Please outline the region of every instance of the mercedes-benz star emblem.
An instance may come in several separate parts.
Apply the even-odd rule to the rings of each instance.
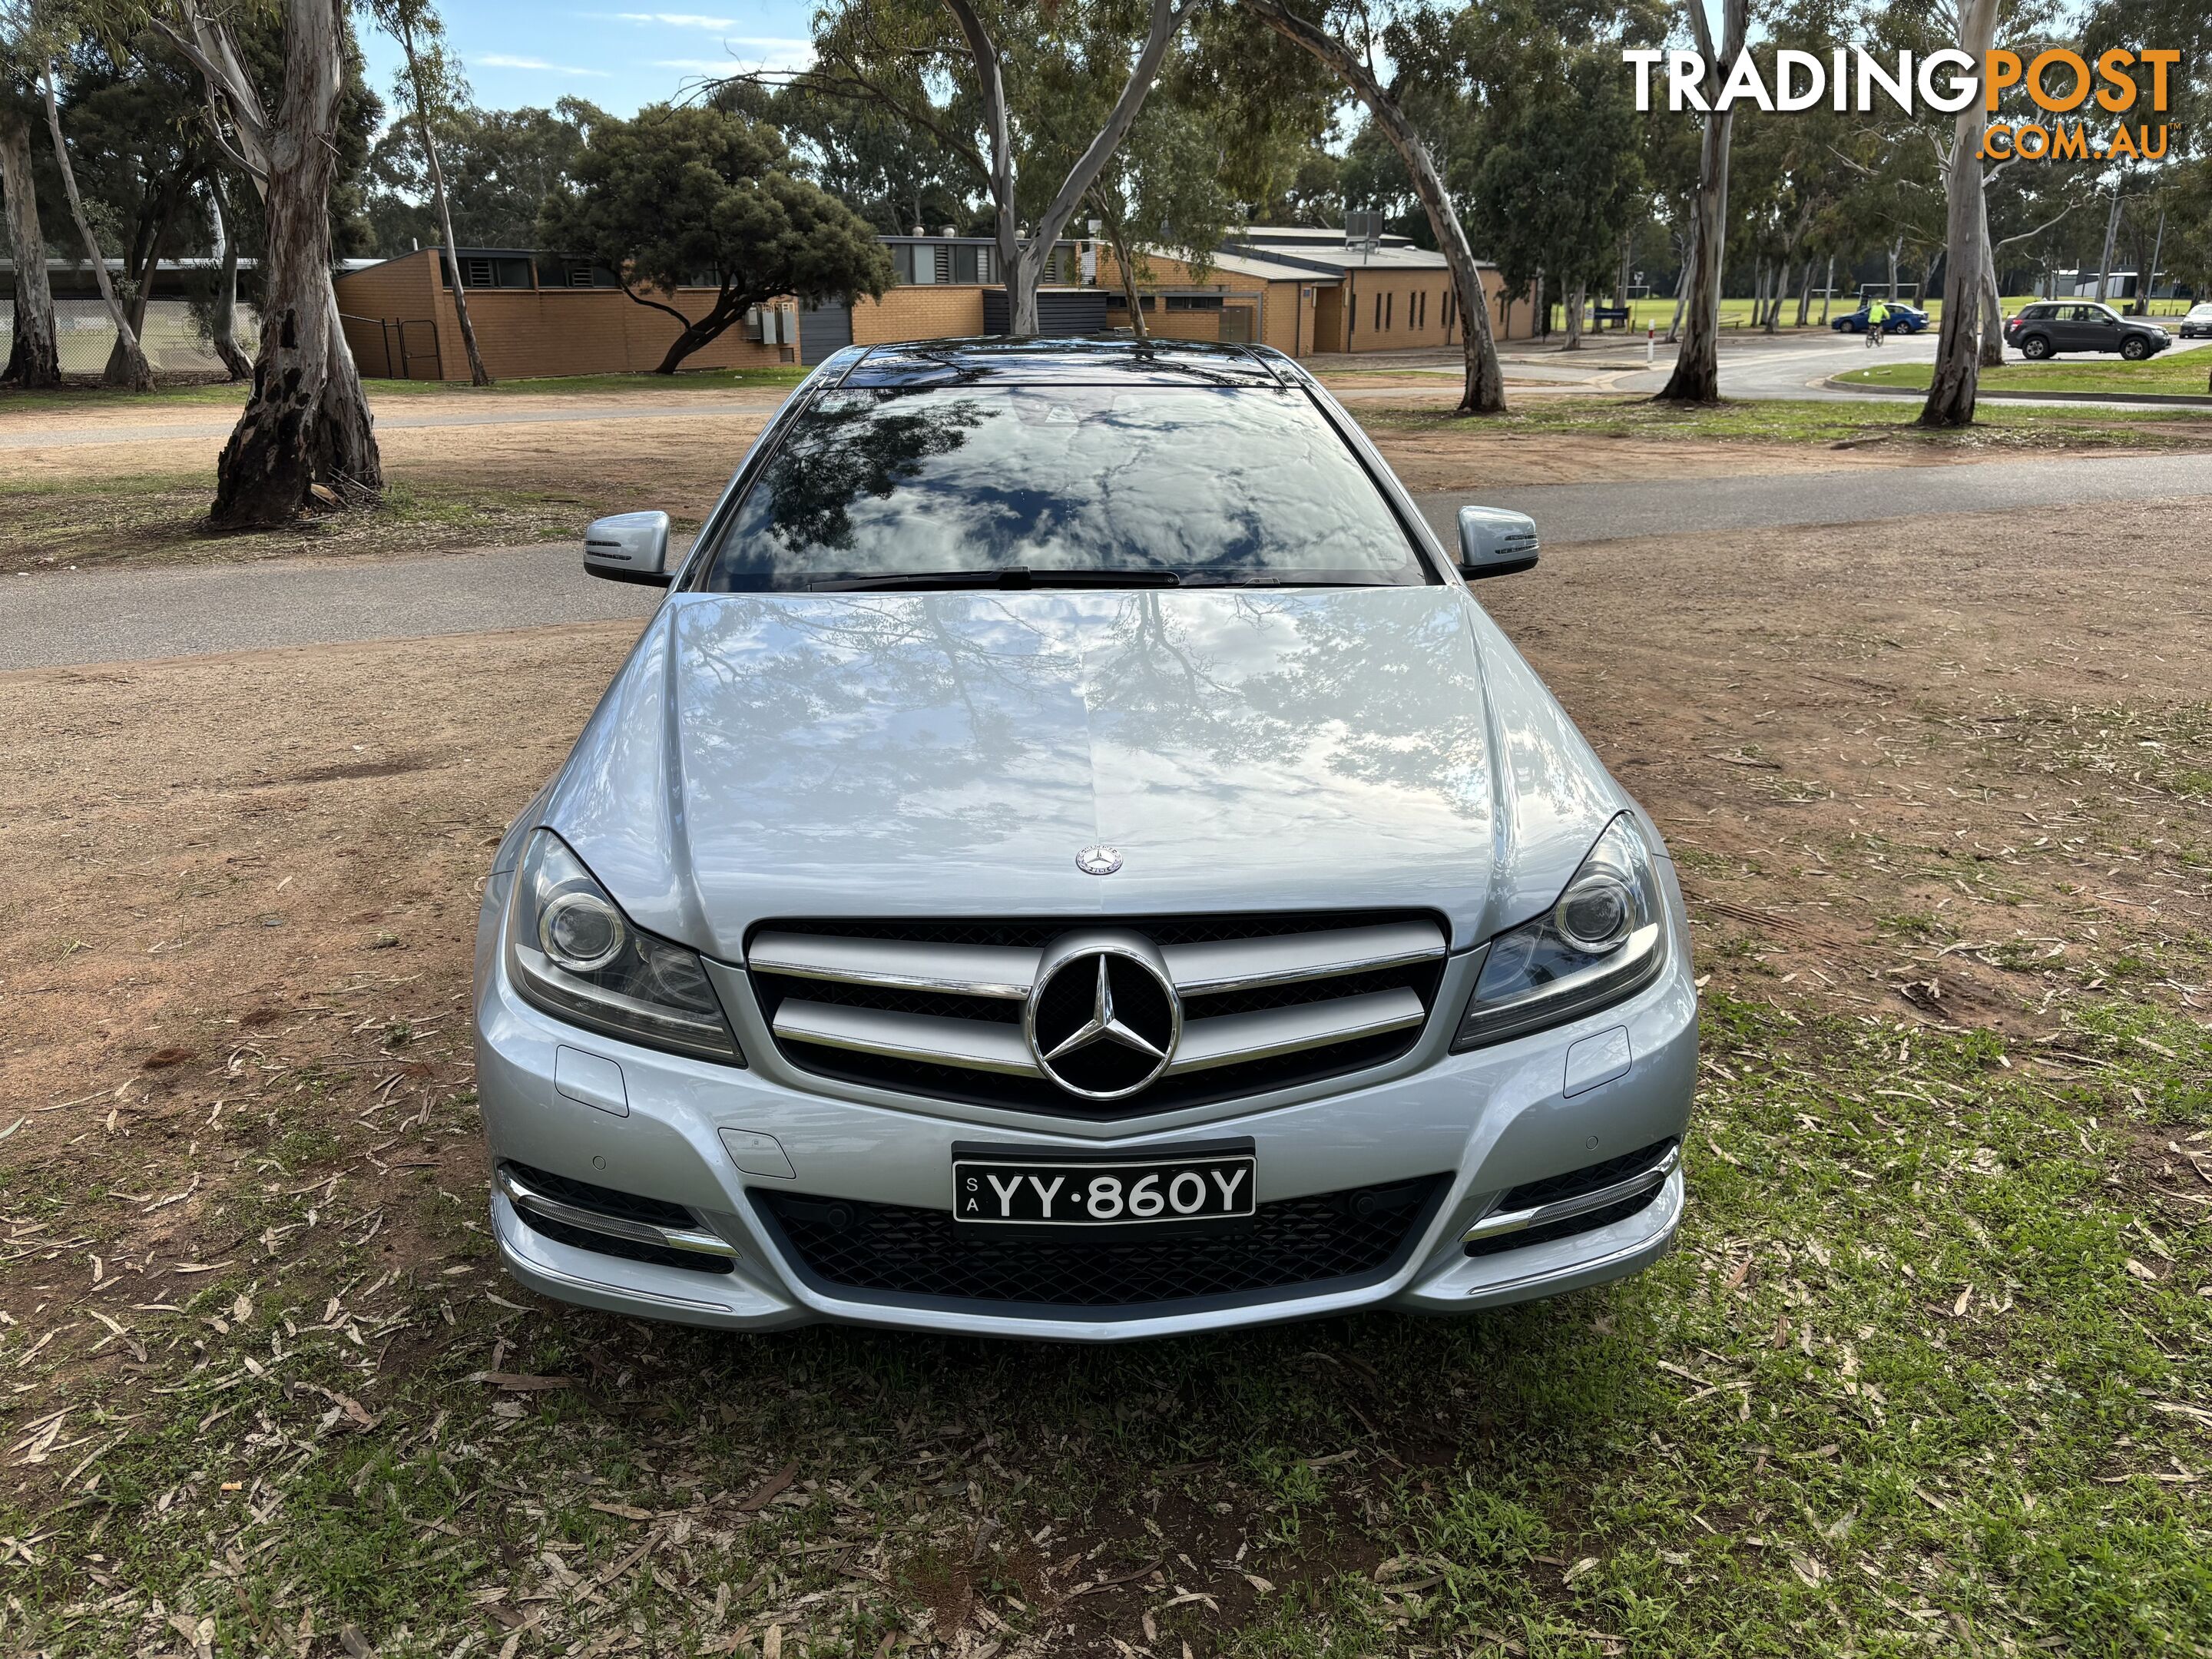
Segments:
[[[1071,1093],[1097,1100],[1117,1099],[1142,1091],[1164,1073],[1173,1060],[1182,1031],[1182,1011],[1158,948],[1141,935],[1113,931],[1066,934],[1046,950],[1024,1009],[1023,1029],[1034,1060],[1045,1076]]]
[[[1122,866],[1122,857],[1116,848],[1105,846],[1094,846],[1085,848],[1076,855],[1076,866],[1082,872],[1099,877],[1113,874]]]

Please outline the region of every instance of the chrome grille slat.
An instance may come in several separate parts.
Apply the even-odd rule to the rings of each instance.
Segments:
[[[750,941],[744,966],[780,1052],[794,1066],[891,1091],[1061,1115],[1121,1115],[1269,1091],[1376,1066],[1405,1054],[1431,1012],[1449,947],[1442,920],[1419,911],[1302,915],[919,922],[802,921],[769,924]],[[1146,972],[1180,1011],[1180,1034],[1164,1036],[1169,1060],[1146,1081],[1137,1061],[1086,1060],[1080,1079],[1063,1074],[1068,1036],[1159,1054],[1143,987]],[[1120,963],[1111,1001],[1093,1007],[1087,962]],[[1124,1013],[1139,1024],[1114,1037]]]
[[[754,972],[780,974],[838,982],[1017,1000],[1028,995],[1042,953],[1039,950],[1003,946],[944,944],[769,932],[757,935],[747,954],[748,967]]]
[[[1018,1026],[787,999],[778,1008],[770,1026],[776,1037],[895,1058],[1021,1076],[1040,1075]]]
[[[1192,1020],[1187,1024],[1169,1073],[1170,1076],[1304,1051],[1418,1025],[1425,1019],[1426,1011],[1419,995],[1409,988],[1400,988],[1271,1010]]]
[[[1227,940],[1169,945],[1163,952],[1176,989],[1186,995],[1200,995],[1291,983],[1395,967],[1443,957],[1447,944],[1440,929],[1429,922],[1410,922],[1253,939]]]

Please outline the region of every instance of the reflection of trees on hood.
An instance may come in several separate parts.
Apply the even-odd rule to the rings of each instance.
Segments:
[[[954,453],[987,416],[973,402],[933,399],[931,406],[886,410],[872,399],[825,404],[810,413],[793,431],[775,458],[756,499],[766,500],[767,522],[743,524],[738,534],[764,530],[792,551],[815,547],[850,550],[854,537],[848,508],[864,495],[882,500],[919,475],[921,462]]]

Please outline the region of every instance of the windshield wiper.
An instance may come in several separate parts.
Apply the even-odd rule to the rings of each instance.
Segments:
[[[985,589],[1018,590],[1076,587],[1173,587],[1182,585],[1182,577],[1172,570],[1037,570],[1018,566],[992,569],[890,573],[817,579],[808,583],[810,592],[856,592],[918,589]]]
[[[1369,587],[1390,584],[1364,580],[1333,579],[1287,574],[1249,573],[1233,574],[1202,573],[1182,577],[1182,586],[1225,586]]]

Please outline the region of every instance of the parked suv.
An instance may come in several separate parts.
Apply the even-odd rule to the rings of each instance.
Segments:
[[[1354,422],[1291,360],[1267,349],[1074,341],[848,347],[816,369],[758,439],[686,556],[672,562],[665,514],[629,514],[591,526],[586,568],[671,589],[562,768],[503,838],[481,910],[475,1018],[495,1240],[512,1273],[545,1294],[611,1310],[749,1330],[822,1320],[1103,1341],[1306,1317],[1370,1306],[1461,1312],[1616,1279],[1660,1255],[1683,1213],[1679,1152],[1695,1082],[1697,1009],[1685,912],[1665,845],[1462,580],[1534,566],[1535,528],[1523,515],[1465,507],[1453,560]]]
[[[2043,361],[2066,351],[2117,352],[2128,362],[2142,361],[2166,349],[2172,341],[2164,329],[2148,323],[2124,318],[2104,304],[2078,301],[2043,301],[2026,307],[2005,325],[2004,341],[2032,361]]]

